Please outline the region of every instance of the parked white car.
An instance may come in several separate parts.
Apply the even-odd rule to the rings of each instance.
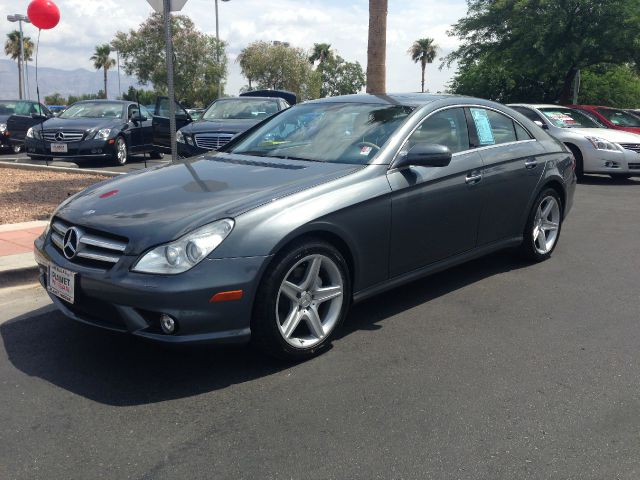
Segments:
[[[532,120],[555,138],[564,143],[572,152],[576,160],[576,174],[580,177],[585,173],[600,173],[607,174],[614,178],[628,178],[632,176],[640,176],[640,135],[613,129],[607,129],[583,112],[558,105],[528,104],[511,104],[510,107]]]

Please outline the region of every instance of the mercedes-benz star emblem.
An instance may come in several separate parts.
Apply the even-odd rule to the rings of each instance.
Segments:
[[[81,237],[81,231],[75,227],[70,227],[65,233],[63,241],[63,253],[67,259],[71,260],[76,256],[78,249],[79,241]]]
[[[55,140],[58,141],[63,141],[65,137],[63,132],[57,132],[55,135]]]

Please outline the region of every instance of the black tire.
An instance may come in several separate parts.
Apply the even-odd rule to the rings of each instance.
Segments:
[[[265,273],[257,292],[251,323],[252,344],[271,356],[291,361],[302,361],[314,357],[327,349],[347,314],[351,303],[351,281],[347,264],[341,253],[329,243],[317,239],[309,238],[295,243],[274,258]],[[292,345],[281,331],[281,324],[278,319],[278,310],[283,300],[280,299],[281,287],[285,279],[291,279],[298,267],[306,271],[303,261],[311,256],[325,257],[335,266],[334,273],[338,273],[343,285],[341,296],[325,303],[331,308],[339,309],[331,328],[322,339],[314,340],[320,342],[307,347],[303,346],[297,347]],[[292,329],[291,336],[296,332],[305,331],[308,325],[299,319],[299,327]],[[305,308],[292,302],[283,296],[284,300],[291,303],[291,311]],[[321,311],[320,301],[318,302],[317,311]],[[318,316],[322,321],[322,314]]]
[[[633,175],[629,174],[613,173],[608,175],[614,180],[626,180],[630,179]]]
[[[560,236],[562,226],[563,212],[563,207],[561,199],[556,190],[552,188],[545,188],[538,195],[533,205],[528,217],[523,236],[523,241],[519,249],[521,256],[530,261],[537,262],[541,262],[550,258],[558,243]],[[536,245],[537,212],[542,203],[549,197],[553,197],[557,203],[559,210],[559,218],[557,222],[557,233],[553,244],[549,250],[543,254]]]
[[[113,159],[117,165],[126,165],[128,158],[128,147],[125,140],[123,136],[119,136],[115,138],[114,148]],[[124,148],[124,153],[121,157],[120,150],[121,148]]]
[[[161,159],[164,157],[164,153],[157,151],[152,151],[149,156],[151,160],[152,159]]]
[[[571,144],[565,144],[571,151],[574,157],[576,162],[575,172],[578,180],[584,180],[584,168],[583,157],[581,152],[579,148]]]
[[[22,145],[13,145],[12,144],[11,149],[14,154],[18,154],[21,153],[23,149]]]

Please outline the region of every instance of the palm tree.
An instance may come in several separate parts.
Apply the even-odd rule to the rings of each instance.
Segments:
[[[106,43],[101,45],[96,45],[94,54],[90,58],[94,63],[94,67],[98,70],[102,68],[104,73],[104,98],[107,99],[107,73],[109,68],[113,67],[116,63],[114,59],[110,58],[111,49],[110,44]]]
[[[388,0],[369,0],[369,20],[367,74],[367,93],[380,94],[385,93],[386,89],[386,33],[388,4]]]
[[[434,39],[429,37],[416,40],[408,51],[409,54],[414,62],[416,63],[420,62],[421,66],[421,82],[422,92],[425,92],[425,69],[427,64],[431,64],[436,58],[439,47],[434,43]]]
[[[4,48],[5,54],[18,62],[19,77],[22,78],[23,69],[20,57],[20,33],[17,29],[7,34],[7,39]],[[25,62],[31,61],[34,50],[34,45],[30,38],[31,37],[23,37],[23,53]]]
[[[332,45],[325,43],[315,43],[313,48],[312,53],[309,58],[310,63],[314,64],[317,60],[321,64],[330,57],[331,53],[330,49]]]

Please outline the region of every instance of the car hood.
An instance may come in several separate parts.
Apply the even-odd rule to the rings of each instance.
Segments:
[[[586,136],[592,136],[601,138],[616,143],[640,143],[640,135],[635,134],[619,130],[603,128],[571,128],[566,131]]]
[[[223,120],[215,121],[201,120],[192,123],[180,130],[184,133],[192,134],[199,133],[215,133],[219,132],[232,133],[238,133],[243,132],[263,119],[241,119],[239,120]]]
[[[68,119],[55,117],[57,118],[51,118],[43,122],[43,129],[51,129],[88,130],[94,128],[102,128],[115,127],[123,123],[121,119],[107,118],[70,118]]]
[[[168,165],[120,176],[93,186],[78,194],[58,209],[56,215],[70,223],[129,238],[128,254],[138,254],[151,246],[173,240],[198,227],[222,218],[235,217],[249,210],[291,194],[335,179],[364,168],[358,165],[273,159],[221,153],[210,153]]]

